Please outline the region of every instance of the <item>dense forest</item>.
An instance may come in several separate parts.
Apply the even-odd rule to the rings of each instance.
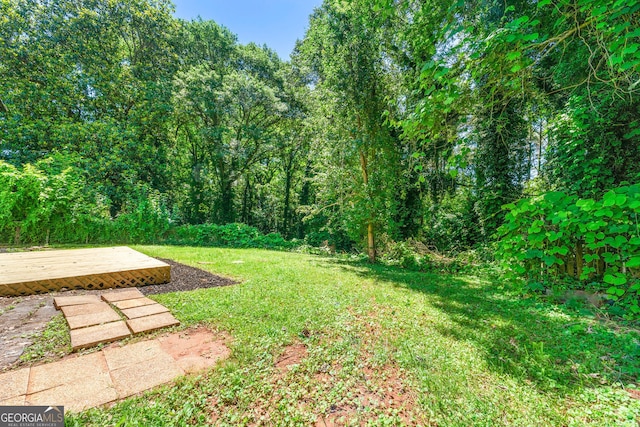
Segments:
[[[514,276],[525,278],[529,291],[541,291],[555,283],[605,292],[625,316],[638,316],[640,252],[640,0],[443,1],[387,0],[327,0],[311,14],[306,34],[286,62],[266,46],[240,45],[232,32],[212,21],[175,19],[169,0],[0,0],[0,241],[11,244],[142,242],[213,244],[238,243],[279,247],[299,244],[365,253],[371,261],[394,253],[402,265],[417,264],[415,254],[435,252],[453,255],[471,250],[507,261]]]

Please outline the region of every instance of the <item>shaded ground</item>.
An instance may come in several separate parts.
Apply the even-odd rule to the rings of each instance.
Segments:
[[[10,368],[20,357],[26,348],[34,342],[34,337],[43,331],[48,322],[58,313],[53,306],[53,297],[58,296],[96,294],[104,292],[104,290],[72,290],[47,294],[15,297],[0,297],[0,371]],[[180,291],[187,291],[202,288],[231,285],[237,283],[230,279],[218,276],[203,270],[178,263],[168,259],[160,259],[171,265],[171,282],[165,284],[144,286],[139,288],[143,294],[150,295]]]

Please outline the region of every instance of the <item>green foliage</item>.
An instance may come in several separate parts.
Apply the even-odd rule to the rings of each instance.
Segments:
[[[393,183],[401,183],[400,154],[385,116],[395,109],[387,99],[393,97],[394,73],[386,70],[387,65],[382,28],[383,19],[374,3],[360,0],[347,3],[335,0],[327,0],[310,16],[310,24],[304,41],[296,47],[297,63],[306,68],[315,86],[314,91],[318,97],[318,104],[314,106],[321,116],[314,125],[324,138],[317,144],[323,171],[316,176],[317,196],[312,215],[320,212],[329,218],[329,227],[342,229],[374,261],[376,257],[376,236],[379,232],[396,233],[399,226],[392,221],[397,212]],[[337,208],[327,210],[331,205]]]
[[[21,171],[5,162],[0,162],[0,233],[8,237],[14,231],[13,240],[14,244],[20,244],[23,230],[34,226],[38,222],[38,217],[42,215],[41,192],[43,177],[36,168],[31,165],[26,165]]]
[[[549,283],[566,281],[570,278],[582,282],[583,287],[588,283],[593,287],[596,281],[598,289],[607,293],[609,299],[624,307],[628,317],[637,317],[640,312],[640,284],[638,280],[640,260],[640,230],[638,222],[640,211],[640,184],[611,189],[600,199],[583,199],[560,192],[553,192],[537,198],[525,199],[505,207],[508,211],[504,224],[499,231],[501,236],[500,254],[511,266],[515,275],[525,275],[531,283]]]
[[[635,207],[607,197],[640,177],[640,28],[639,0],[509,1],[454,2],[448,1],[326,0],[310,16],[307,32],[286,63],[267,47],[239,44],[234,33],[212,21],[175,19],[169,0],[50,0],[0,1],[0,161],[0,215],[0,240],[4,243],[112,243],[173,241],[203,245],[289,247],[292,236],[328,251],[366,251],[373,261],[378,237],[396,242],[416,241],[448,256],[491,245],[503,219],[501,207],[525,195],[543,211],[507,220],[514,229],[526,228],[531,280],[540,288],[547,279],[605,283],[611,299],[628,306],[638,264],[623,211],[635,213]],[[380,243],[385,262],[423,269],[411,246],[391,248]],[[570,196],[558,206],[536,196],[553,191],[594,201],[595,207]],[[583,252],[580,273],[575,259],[580,244]],[[538,242],[535,229],[550,235]],[[567,212],[567,220],[552,221]]]
[[[0,211],[0,240],[17,244],[23,243],[74,242],[84,241],[89,230],[101,221],[98,202],[88,190],[81,171],[69,165],[69,160],[61,157],[42,160],[36,166],[28,164],[21,168],[17,168],[0,161],[0,203],[3,207]]]
[[[408,242],[389,242],[382,251],[381,261],[388,265],[396,265],[401,267],[415,270],[419,270],[422,265],[428,262],[428,257],[421,256]]]
[[[135,187],[135,192],[130,197],[129,201],[124,205],[122,210],[115,218],[111,227],[111,231],[110,240],[115,241],[138,243],[156,243],[162,240],[164,236],[169,230],[173,222],[168,208],[165,195],[141,185]]]
[[[445,196],[438,205],[433,206],[424,213],[425,219],[421,238],[426,244],[439,252],[452,255],[473,248],[483,240],[480,221],[473,198],[463,192],[459,192],[454,196]]]
[[[239,223],[232,223],[223,225],[210,224],[192,225],[184,225],[173,228],[167,235],[167,241],[174,244],[245,248],[292,249],[300,244],[295,240],[287,241],[278,233],[270,233],[266,235],[261,234],[257,228]]]
[[[35,244],[66,243],[158,242],[171,225],[171,221],[164,198],[160,193],[141,186],[136,187],[130,199],[116,218],[110,218],[108,201],[88,187],[83,172],[72,164],[71,159],[57,156],[41,160],[34,166],[28,164],[19,169],[0,161],[0,202],[2,206],[0,218],[0,241],[15,244],[28,243]]]

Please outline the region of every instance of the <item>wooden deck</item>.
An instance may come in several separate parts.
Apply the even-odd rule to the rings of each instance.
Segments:
[[[58,291],[62,289],[96,289],[119,288],[166,283],[171,279],[169,265],[127,247],[110,247],[104,248],[6,253],[0,254],[0,296],[15,296]]]

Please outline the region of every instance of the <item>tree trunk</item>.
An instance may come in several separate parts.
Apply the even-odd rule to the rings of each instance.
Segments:
[[[284,199],[283,222],[282,231],[285,238],[290,238],[289,234],[290,216],[290,192],[291,188],[292,174],[291,170],[287,170],[285,177],[285,190]]]
[[[304,206],[308,205],[310,200],[311,194],[311,187],[310,180],[312,176],[312,162],[308,158],[305,170],[304,180],[301,191],[299,196],[298,203],[300,206]],[[305,236],[305,228],[304,223],[300,217],[301,216],[297,216],[297,234],[299,239],[303,239]]]
[[[373,263],[376,261],[376,255],[375,238],[373,222],[372,213],[370,213],[370,217],[367,226],[367,249],[369,261]],[[368,185],[369,181],[368,176],[367,159],[364,152],[360,149],[360,161],[362,170],[364,186],[368,193]]]
[[[220,211],[219,214],[219,218],[222,224],[234,223],[235,217],[233,198],[234,198],[233,189],[233,185],[230,180],[226,179],[221,184],[221,189],[219,207]]]
[[[367,229],[368,253],[369,261],[373,263],[374,262],[376,261],[376,251],[374,235],[374,230],[373,223],[369,222]]]
[[[19,225],[17,225],[15,229],[14,244],[14,245],[18,245],[20,244],[21,232],[21,226]]]
[[[251,196],[250,193],[250,178],[247,177],[245,181],[245,185],[243,193],[242,201],[241,216],[241,221],[246,224],[249,224],[249,214],[250,210],[249,201]]]
[[[194,163],[192,166],[191,183],[189,191],[189,199],[188,218],[189,222],[199,224],[204,222],[204,217],[200,207],[203,201],[204,190],[201,165]]]
[[[538,165],[537,170],[538,168],[538,176],[542,176],[541,167],[542,152],[543,138],[543,129],[544,131],[542,120],[540,122],[540,126],[538,142],[538,160],[537,158]]]

